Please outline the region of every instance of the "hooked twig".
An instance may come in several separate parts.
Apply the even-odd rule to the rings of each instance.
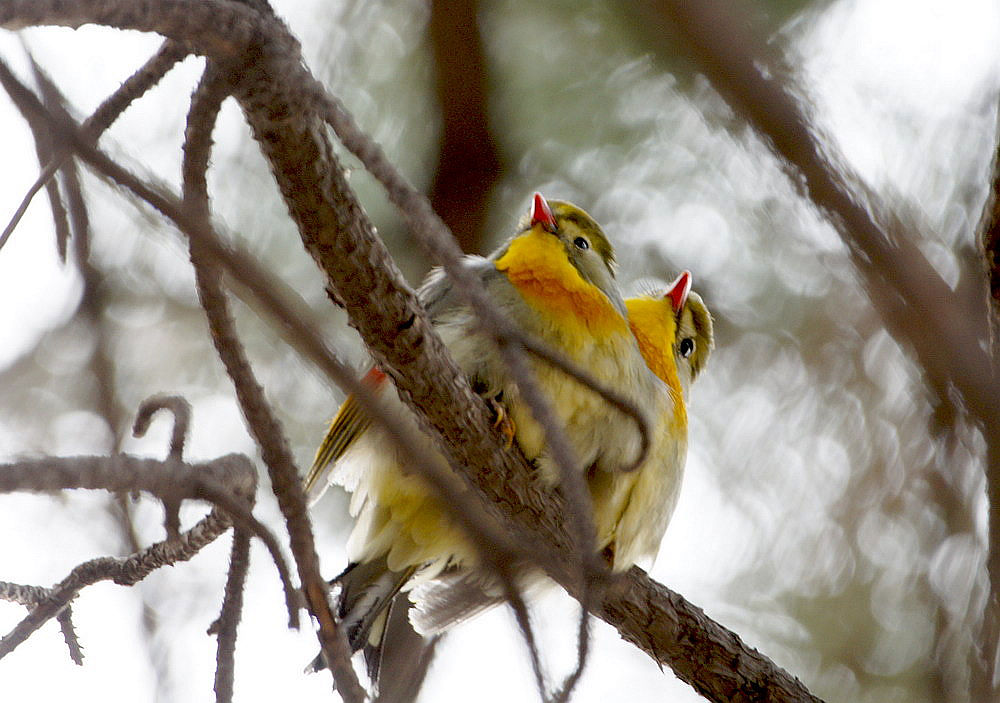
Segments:
[[[133,436],[140,438],[144,436],[154,414],[160,410],[170,410],[174,416],[174,422],[168,454],[168,462],[181,462],[183,458],[183,450],[190,424],[191,406],[183,397],[162,395],[149,398],[140,405],[133,427]],[[169,538],[174,539],[179,538],[180,526],[180,518],[179,514],[181,500],[179,496],[168,494],[162,498],[165,516],[165,527]]]
[[[170,460],[182,461],[183,450],[189,431],[191,416],[191,407],[189,402],[181,396],[171,395],[157,395],[149,398],[141,403],[133,426],[133,436],[137,438],[143,437],[148,429],[154,414],[161,410],[168,410],[174,415],[174,422],[168,456]]]

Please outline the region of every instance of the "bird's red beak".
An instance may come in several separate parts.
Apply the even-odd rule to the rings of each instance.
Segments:
[[[551,209],[544,197],[538,192],[534,193],[533,205],[531,215],[531,227],[540,224],[547,232],[554,233],[557,231],[557,224]]]
[[[679,312],[686,302],[692,286],[692,274],[685,269],[670,286],[664,296],[670,299],[675,313]]]

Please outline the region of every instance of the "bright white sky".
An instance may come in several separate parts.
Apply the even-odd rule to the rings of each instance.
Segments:
[[[992,0],[941,3],[930,0],[840,0],[807,33],[806,70],[824,122],[864,177],[905,188],[911,174],[903,173],[910,141],[894,127],[901,118],[934,126],[996,102],[1000,55],[1000,5]],[[76,608],[76,623],[86,648],[87,662],[82,669],[70,664],[57,629],[51,624],[0,664],[0,691],[4,700],[144,700],[152,695],[152,672],[141,652],[138,618],[105,616],[135,610],[135,603],[113,584],[87,588]],[[742,555],[741,518],[699,472],[698,439],[694,438],[682,499],[652,574],[723,620],[728,610],[721,586]],[[0,253],[0,367],[9,364],[44,332],[72,315],[79,293],[78,281],[61,267],[55,255],[51,221],[45,199],[38,196],[9,244]],[[328,700],[327,677],[297,675],[313,654],[316,639],[309,633],[290,633],[284,626],[276,579],[264,553],[256,546],[245,619],[238,646],[237,701]],[[473,694],[477,701],[532,700],[535,695],[525,651],[506,611],[496,610],[456,630],[444,642],[423,699],[453,700]],[[48,498],[18,495],[3,498],[0,513],[0,579],[51,584],[77,562],[106,553],[90,532],[67,520]],[[88,29],[35,31],[26,35],[42,62],[56,73],[86,55],[88,82],[63,86],[85,115],[127,75],[119,67],[138,66],[159,45],[156,37]],[[634,701],[700,701],[693,691],[659,669],[603,625],[597,625],[594,660],[574,699],[581,702],[620,699],[623,685],[634,684]],[[0,133],[7,135],[2,147],[5,168],[0,169],[0,218],[5,222],[38,172],[30,133],[11,105],[0,97]],[[211,701],[215,641],[202,633],[214,614],[201,612],[193,598],[190,612],[162,614],[187,619],[182,652],[174,652],[173,667],[182,667],[180,700]],[[149,142],[148,124],[180,130],[183,105],[163,119],[163,100],[128,114],[118,142],[150,144],[134,155],[161,173],[176,173],[178,137],[161,147]],[[573,603],[556,593],[537,609],[543,645],[551,671],[567,673],[573,656]],[[155,574],[144,587],[152,597],[165,589],[221,592],[221,577],[215,566],[228,550],[228,537],[195,562]],[[274,3],[306,44],[314,38],[309,19],[314,4],[287,1]],[[199,68],[191,60],[169,78],[173,95],[187,95]],[[0,55],[24,72],[18,36],[0,32]],[[24,614],[20,608],[0,602],[0,631],[5,632]],[[0,458],[25,450],[0,426]],[[228,404],[214,407],[229,424],[239,423]],[[71,496],[73,504],[96,500],[95,496]],[[38,538],[54,540],[40,553],[36,547]],[[161,428],[151,447],[162,446],[165,429]],[[273,517],[273,505],[260,508],[265,517]],[[252,451],[247,446],[229,446],[226,451]],[[196,413],[214,414],[212,407],[198,407]],[[947,158],[946,148],[927,159]],[[341,563],[334,554],[325,563]]]

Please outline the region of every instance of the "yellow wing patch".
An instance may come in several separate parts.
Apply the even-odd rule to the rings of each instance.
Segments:
[[[370,426],[371,420],[363,411],[354,396],[349,395],[334,418],[318,450],[313,463],[305,479],[304,486],[305,492],[310,495],[327,473],[327,469],[335,463],[364,431]]]

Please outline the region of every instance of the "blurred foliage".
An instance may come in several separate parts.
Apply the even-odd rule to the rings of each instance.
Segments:
[[[971,629],[982,606],[984,516],[980,438],[958,418],[940,414],[911,359],[882,328],[833,230],[797,192],[764,146],[688,66],[648,55],[632,16],[612,2],[495,0],[481,4],[480,25],[487,55],[494,135],[507,167],[487,217],[494,244],[507,235],[532,189],[579,203],[601,221],[618,246],[623,283],[647,277],[670,279],[681,267],[693,270],[696,286],[717,317],[717,353],[693,392],[690,472],[711,494],[683,492],[675,530],[687,530],[674,551],[662,554],[654,575],[700,574],[689,596],[832,702],[964,700]],[[87,367],[99,333],[112,341],[117,400],[129,413],[152,392],[180,392],[195,404],[195,456],[253,450],[208,337],[181,245],[157,220],[135,216],[120,200],[94,187],[95,259],[111,302],[97,331],[80,322],[68,300],[65,317],[0,375],[0,444],[5,454],[107,452],[111,433],[94,411],[94,388]],[[852,64],[850,36],[864,35],[863,2],[757,2],[771,41],[786,54],[824,129],[879,192],[926,237],[922,247],[950,284],[977,285],[980,263],[968,245],[984,196],[994,128],[998,67],[975,66],[943,97],[900,90],[890,67]],[[433,175],[439,131],[424,1],[276,4],[303,43],[307,62],[413,181],[426,189]],[[210,183],[216,211],[233,236],[298,290],[333,343],[360,366],[364,354],[302,248],[264,163],[232,104],[223,113]],[[238,327],[301,463],[306,463],[340,397],[245,307],[237,304]],[[411,280],[419,280],[424,265],[377,185],[344,154],[351,181]],[[170,112],[151,136],[127,124],[112,133],[127,153],[139,154],[162,133],[179,145],[182,114]],[[334,545],[348,526],[342,497],[321,504],[321,538]],[[61,85],[81,80],[78,66],[39,41],[39,58]],[[147,99],[157,104],[180,99],[160,89]],[[125,445],[162,453],[162,441]],[[720,508],[712,513],[685,504],[694,499]],[[155,534],[157,516],[147,515],[142,529]],[[431,671],[427,699],[443,684]],[[601,678],[600,653],[587,677]],[[901,37],[893,50],[918,52]]]

